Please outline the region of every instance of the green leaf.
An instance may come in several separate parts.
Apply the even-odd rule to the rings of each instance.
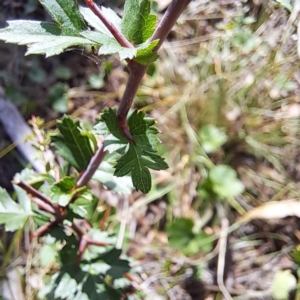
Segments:
[[[98,74],[93,74],[89,75],[88,80],[89,86],[93,89],[99,89],[103,86],[105,81],[104,77],[105,77],[105,72]]]
[[[57,79],[68,80],[72,78],[72,73],[70,68],[63,66],[57,66],[55,69],[55,75]]]
[[[280,5],[286,9],[291,13],[293,8],[291,4],[291,1],[289,0],[276,0],[276,2],[280,4]]]
[[[14,179],[15,180],[19,180],[25,182],[30,185],[35,185],[36,189],[37,188],[43,183],[45,179],[43,177],[36,173],[31,169],[24,169],[19,173],[15,174]],[[31,201],[26,191],[17,185],[13,184],[14,188],[16,192],[19,204],[23,207],[25,211],[31,212]]]
[[[272,285],[272,293],[273,299],[278,300],[284,300],[289,298],[289,292],[296,287],[297,283],[297,281],[294,275],[292,273],[291,275],[291,270],[280,270],[278,271],[277,271],[274,277]]]
[[[86,191],[76,199],[74,203],[70,204],[70,208],[75,215],[77,215],[76,218],[79,216],[86,219],[86,220],[90,222],[95,214],[96,210],[99,200],[97,197],[93,197],[93,196],[90,192]]]
[[[227,138],[226,134],[219,130],[216,126],[212,125],[208,125],[203,127],[202,127],[199,133],[199,137],[204,151],[207,153],[211,153],[216,151],[217,150],[226,142]]]
[[[85,170],[88,165],[93,154],[91,147],[89,138],[82,135],[79,129],[79,121],[73,121],[69,116],[64,116],[61,120],[57,122],[57,126],[60,132],[60,135],[51,136],[51,140],[59,155],[61,156],[74,167],[79,171]]]
[[[123,250],[114,248],[112,250],[106,253],[101,256],[101,259],[105,262],[110,266],[110,268],[107,273],[107,274],[112,276],[114,279],[121,278],[122,278],[124,274],[130,270],[129,261],[121,259],[120,258],[122,251]]]
[[[191,255],[196,254],[200,252],[208,253],[212,251],[213,246],[212,242],[207,242],[207,237],[208,239],[209,235],[202,231],[201,231],[195,235],[190,241],[186,248],[182,249],[183,253],[186,255]],[[202,242],[205,241],[205,243]]]
[[[292,250],[292,256],[294,261],[299,265],[300,263],[300,245],[296,246],[298,247],[294,247],[296,248]]]
[[[133,188],[132,181],[130,176],[123,176],[121,179],[113,175],[114,171],[114,170],[113,166],[106,161],[103,161],[96,172],[95,173],[93,177],[93,179],[100,182],[105,185],[108,189],[112,190],[119,194],[131,194]]]
[[[174,248],[179,249],[186,255],[190,255],[198,253],[201,251],[206,253],[212,251],[212,243],[203,242],[209,236],[205,232],[201,231],[195,234],[193,231],[194,223],[192,219],[184,218],[178,218],[169,226],[167,230],[169,242],[170,247]]]
[[[113,249],[105,254],[99,256],[91,261],[82,261],[79,268],[74,267],[75,261],[71,261],[71,264],[63,266],[60,272],[53,275],[48,285],[39,292],[39,297],[42,298],[52,299],[83,300],[96,300],[100,299],[115,300],[121,299],[121,293],[112,287],[107,285],[104,281],[104,275],[110,275],[114,278],[119,278],[123,276],[123,274],[129,271],[129,265],[128,261],[120,259],[120,250]],[[98,270],[95,266],[98,261]]]
[[[52,105],[52,108],[56,111],[62,113],[64,113],[68,111],[68,107],[69,99],[67,95],[68,89],[69,91],[69,86],[60,82],[58,82],[51,87],[48,94],[48,98]]]
[[[124,15],[122,19],[121,29],[123,33],[127,39],[135,44],[141,44],[148,40],[152,35],[155,29],[157,19],[155,15],[150,14],[151,8],[151,2],[148,0],[126,0],[124,8]]]
[[[212,185],[212,189],[214,193],[215,193],[221,197],[228,197],[232,196],[233,197],[238,195],[244,191],[244,186],[242,182],[237,178],[237,174],[235,170],[234,171],[231,167],[224,165],[220,165],[213,167],[209,172],[208,178]]]
[[[114,286],[117,288],[127,288],[131,286],[131,281],[128,279],[124,277],[117,279],[114,280]]]
[[[80,8],[80,12],[83,16],[87,23],[98,31],[104,34],[113,38],[113,36],[111,33],[103,23],[89,8],[81,7]],[[121,19],[114,11],[109,8],[103,7],[102,5],[101,10],[104,16],[113,23],[116,28],[120,31],[121,29]]]
[[[126,272],[129,272],[130,268],[128,260],[120,259],[121,253],[122,255],[122,250],[114,248],[106,252],[101,254],[97,254],[94,258],[88,261],[86,260],[83,261],[81,266],[83,270],[89,271],[95,274],[95,272],[98,274],[105,274],[110,275],[114,279],[122,278]],[[105,242],[105,239],[100,239],[100,241]]]
[[[107,243],[108,244],[115,244],[117,241],[115,236],[111,236],[107,231],[101,231],[98,229],[97,229],[94,228],[89,231],[89,236],[94,240]],[[98,252],[102,254],[103,254],[103,251]]]
[[[149,43],[147,42],[137,48],[137,54],[135,58],[135,60],[141,64],[146,65],[158,59],[159,55],[155,52],[153,52],[153,51],[158,43],[159,41],[160,40],[156,40]]]
[[[191,240],[193,239],[195,235],[192,231],[193,227],[194,227],[194,223],[192,219],[184,218],[178,218],[169,226],[167,230],[169,243],[170,247],[180,249],[182,250],[186,248]]]
[[[95,43],[88,39],[81,37],[74,33],[66,35],[61,28],[60,28],[54,23],[34,21],[24,21],[20,20],[18,21],[9,21],[9,27],[0,30],[0,40],[3,40],[9,43],[13,43],[21,45],[28,45],[28,50],[25,55],[34,54],[46,54],[47,57],[59,54],[69,47],[79,45],[85,46],[90,45],[94,45]]]
[[[131,59],[135,57],[137,52],[137,48],[127,48],[123,47],[113,38],[100,32],[94,31],[84,31],[80,33],[84,37],[88,39],[93,43],[98,45],[102,45],[99,49],[98,54],[101,55],[106,55],[118,53],[120,57],[121,60],[126,59]]]
[[[30,185],[34,185],[37,189],[45,180],[45,176],[37,173],[34,170],[30,169],[26,169],[28,168],[24,169],[19,173],[15,174],[14,179],[17,179],[25,182]]]
[[[84,187],[79,188],[75,189],[76,184],[76,180],[71,177],[67,176],[63,178],[58,182],[54,183],[51,188],[52,193],[51,194],[51,199],[53,203],[57,203],[62,206],[66,206],[76,193],[78,197],[80,195],[79,194],[84,192],[86,188]]]
[[[33,83],[37,83],[40,84],[46,81],[47,74],[43,67],[41,67],[39,60],[38,61],[37,57],[32,57],[30,60],[31,67],[29,72],[27,73],[29,78]]]
[[[5,226],[6,231],[15,231],[24,225],[28,217],[32,215],[32,211],[26,210],[19,204],[12,200],[8,193],[4,189],[0,187],[0,224],[4,224]]]
[[[38,254],[40,262],[42,267],[46,267],[47,266],[51,263],[54,262],[55,258],[57,255],[57,250],[55,249],[55,245],[50,245],[44,244],[46,245],[43,245],[41,249],[40,249]]]
[[[80,11],[89,25],[95,28],[98,31],[92,31],[88,30],[80,32],[81,36],[85,37],[94,43],[101,46],[98,51],[98,55],[103,55],[118,54],[121,60],[127,59],[131,59],[135,57],[137,53],[137,48],[126,48],[121,46],[115,39],[110,32],[102,22],[90,9],[81,7]],[[121,19],[112,10],[108,8],[102,7],[101,9],[106,18],[112,22],[118,30],[121,30]]]
[[[77,283],[76,281],[70,274],[66,273],[64,274],[63,274],[57,283],[57,286],[54,293],[55,299],[61,298],[64,299],[70,296],[71,295],[75,295],[77,288]]]
[[[56,43],[57,45],[66,43],[66,39],[59,39],[55,36],[59,35],[67,37],[74,37],[79,36],[78,32],[87,29],[81,14],[80,13],[76,0],[40,0],[41,3],[52,17],[56,24],[52,23],[40,22],[16,21],[10,22],[11,27],[1,31],[5,33],[10,29],[15,36],[13,37],[14,41],[6,41],[16,43],[17,42],[21,44],[42,43],[44,42],[45,36],[52,36],[52,39],[56,39]],[[73,45],[84,44],[83,39],[75,41],[69,41]],[[28,35],[26,43],[22,38],[22,33]],[[35,45],[36,49],[40,49],[41,45]],[[38,40],[33,40],[35,35]]]
[[[59,28],[62,28],[62,33],[69,34],[70,31],[76,32],[87,29],[80,12],[76,0],[39,0],[40,2],[45,8],[51,16],[55,22],[59,25]]]
[[[7,28],[0,30],[0,39],[10,43],[16,43],[22,45],[28,45],[27,55],[32,54],[46,54],[47,57],[61,53],[67,48],[71,46],[81,45],[85,46],[94,44],[93,42],[80,36],[78,31],[85,31],[87,28],[79,11],[76,0],[40,0],[41,4],[45,7],[56,23],[41,22],[35,21],[10,21]]]
[[[144,193],[148,193],[151,188],[151,177],[149,169],[160,170],[168,168],[168,166],[164,160],[157,153],[156,147],[159,141],[157,137],[158,130],[154,127],[154,119],[146,118],[144,112],[134,111],[128,119],[128,125],[131,133],[136,143],[130,143],[120,130],[119,128],[115,111],[111,109],[106,109],[101,115],[100,123],[95,126],[96,133],[99,126],[101,134],[105,131],[102,122],[105,122],[107,129],[111,134],[107,136],[104,142],[105,150],[112,152],[117,151],[121,156],[115,167],[115,176],[120,177],[129,174],[131,175],[133,184],[136,189],[140,190]]]

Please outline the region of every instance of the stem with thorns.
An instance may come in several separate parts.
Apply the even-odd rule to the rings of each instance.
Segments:
[[[142,79],[148,67],[133,60],[127,60],[130,73],[127,84],[118,109],[117,114],[118,124],[121,130],[131,143],[135,143],[127,124],[127,116]],[[55,220],[39,228],[39,229],[32,237],[37,237],[48,231],[54,226],[61,224],[62,225],[65,218],[66,207],[63,207],[58,204],[53,204],[50,199],[29,185],[17,179],[14,183],[18,185],[31,195],[31,201],[35,202],[41,209],[50,213],[54,216]],[[191,0],[173,0],[171,4],[158,25],[150,41],[159,39],[159,42],[155,49],[157,52],[171,30],[180,15]],[[117,29],[104,15],[99,7],[91,0],[85,0],[86,4],[105,25],[120,44],[122,47],[132,48],[134,47]],[[92,177],[105,156],[106,152],[101,141],[98,149],[92,158],[87,168],[77,182],[76,187],[78,188],[87,184]],[[79,251],[77,259],[77,266],[82,258],[84,251],[88,245],[106,246],[106,243],[96,241],[90,238],[80,226],[73,221],[71,227],[76,233],[79,241]],[[77,196],[75,194],[70,203],[76,200]],[[90,224],[85,224],[88,229]]]
[[[129,141],[134,142],[134,140],[131,134],[127,124],[127,116],[142,79],[149,65],[142,65],[135,61],[131,60],[128,65],[130,73],[129,76],[128,81],[117,112],[117,116],[119,127],[123,134],[127,137]],[[180,15],[186,7],[190,2],[192,0],[173,0],[171,4],[168,8],[160,22],[157,27],[150,41],[159,40],[159,42],[155,49],[156,53],[168,35]]]
[[[117,113],[118,124],[120,129],[130,142],[135,143],[127,124],[127,116],[142,79],[148,67],[140,64],[133,60],[127,60],[130,72],[126,88],[121,100]],[[159,39],[159,42],[155,50],[157,52],[164,41],[179,17],[191,0],[173,0],[156,29],[151,39],[151,41]],[[116,39],[122,47],[133,48],[134,46],[124,36],[105,16],[97,5],[91,0],[85,0],[85,3],[104,24]]]

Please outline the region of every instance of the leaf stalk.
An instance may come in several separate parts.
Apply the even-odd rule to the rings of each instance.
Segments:
[[[85,0],[85,2],[87,5],[93,12],[103,23],[111,33],[121,46],[128,48],[135,48],[118,29],[106,18],[101,9],[101,8],[94,3],[93,0]]]
[[[100,145],[98,145],[98,149],[95,153],[93,157],[91,159],[86,169],[81,176],[77,182],[76,187],[77,188],[79,188],[85,186],[90,180],[98,168],[100,164],[103,160],[107,152],[103,150],[105,149],[102,143],[102,141]]]

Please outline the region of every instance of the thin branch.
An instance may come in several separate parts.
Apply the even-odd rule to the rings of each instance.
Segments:
[[[108,20],[107,19],[103,13],[100,7],[97,6],[93,1],[94,0],[85,0],[85,2],[87,5],[93,12],[103,23],[112,34],[117,41],[118,41],[121,46],[128,48],[135,48],[118,29]]]
[[[73,222],[71,227],[77,234],[79,239],[83,239],[82,238],[85,234],[85,232],[80,228],[82,227],[80,227],[74,222]]]
[[[82,220],[84,225],[85,226],[87,230],[91,230],[92,228],[92,227],[87,220],[83,219],[85,220]]]
[[[96,241],[87,236],[80,226],[79,226],[74,222],[73,222],[71,228],[77,233],[79,241],[79,245],[78,254],[76,260],[76,266],[78,267],[81,261],[84,254],[84,252],[87,246],[90,244],[98,246],[106,246],[109,244],[102,242]]]
[[[90,180],[98,168],[100,164],[103,160],[107,152],[105,150],[104,152],[104,147],[102,143],[101,142],[98,149],[94,155],[91,159],[88,166],[79,179],[76,185],[77,188],[79,188],[86,185]]]
[[[51,229],[53,227],[56,225],[57,225],[57,221],[53,221],[53,222],[48,223],[42,226],[35,232],[31,235],[30,240],[34,239],[35,238],[40,236]]]
[[[76,267],[79,267],[79,265],[81,261],[84,254],[84,252],[88,244],[86,240],[87,239],[81,238],[79,244],[78,254],[76,260]]]
[[[30,194],[35,197],[40,199],[53,208],[54,207],[53,204],[50,199],[41,193],[31,186],[22,181],[18,179],[17,179],[12,182],[12,183],[17,185],[21,187],[23,189],[29,194]]]
[[[165,40],[178,19],[179,17],[187,6],[191,1],[192,0],[173,0],[172,2],[163,16],[156,29],[152,37],[151,36],[151,41],[159,39],[159,42],[155,50],[157,51]]]
[[[82,229],[82,228],[78,226],[75,222],[73,222],[71,227],[77,234],[80,240],[84,239],[89,244],[91,244],[99,246],[107,246],[108,244],[104,242],[100,242],[92,239],[88,236],[86,234]]]
[[[110,214],[111,208],[109,205],[105,210],[104,215],[102,218],[101,223],[100,221],[100,225],[99,227],[100,231],[104,231],[106,224],[106,222]]]
[[[38,205],[39,208],[54,215],[55,216],[56,216],[56,212],[57,213],[55,209],[41,200],[35,197],[30,197],[30,200]]]
[[[108,245],[107,243],[94,240],[86,236],[84,236],[84,240],[85,238],[86,240],[88,243],[88,244],[92,245],[101,246],[103,247]]]
[[[129,130],[128,130],[126,118],[138,89],[142,79],[148,67],[135,62],[131,62],[130,67],[131,65],[128,81],[123,95],[118,108],[117,113],[117,117],[119,126],[124,135],[131,141],[134,141],[132,136]]]

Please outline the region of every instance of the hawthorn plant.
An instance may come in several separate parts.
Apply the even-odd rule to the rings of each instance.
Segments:
[[[59,266],[58,271],[52,271],[45,287],[38,296],[53,299],[120,299],[123,292],[118,280],[129,275],[130,268],[128,260],[120,258],[121,250],[115,248],[116,238],[99,229],[99,220],[95,216],[98,199],[90,192],[89,181],[100,171],[107,171],[118,177],[131,176],[133,187],[147,194],[151,188],[151,175],[149,169],[162,170],[168,167],[165,161],[157,152],[158,138],[154,120],[145,116],[144,112],[135,110],[129,114],[136,93],[149,64],[159,58],[157,52],[180,15],[191,0],[173,0],[161,20],[157,23],[157,16],[151,14],[151,0],[126,0],[122,19],[111,9],[97,6],[92,0],[85,0],[87,7],[79,7],[76,0],[39,0],[55,22],[28,21],[22,20],[9,21],[9,27],[0,30],[0,40],[28,46],[27,54],[43,54],[47,57],[60,54],[70,47],[77,46],[90,46],[98,49],[98,55],[118,54],[121,60],[126,60],[129,75],[125,91],[118,107],[103,109],[92,131],[86,131],[79,122],[66,115],[57,124],[57,133],[51,136],[51,141],[47,141],[47,135],[43,130],[42,121],[37,118],[33,120],[32,125],[45,160],[45,172],[39,175],[33,169],[26,169],[16,176],[13,182],[19,202],[15,202],[5,190],[0,188],[0,224],[4,224],[7,231],[13,231],[23,227],[29,217],[34,220],[36,231],[32,234],[32,238],[44,236],[43,250],[47,252]],[[58,165],[49,152],[49,143],[55,148],[57,156],[62,157],[64,162]]]

